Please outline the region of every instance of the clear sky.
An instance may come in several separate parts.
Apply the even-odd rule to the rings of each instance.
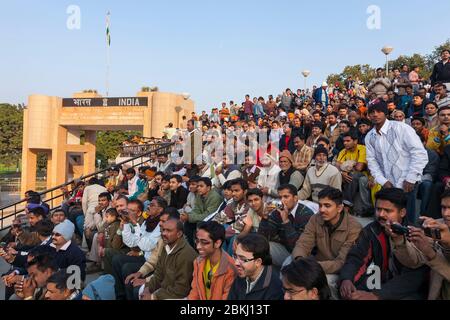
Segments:
[[[2,0],[0,6],[0,102],[15,103],[26,103],[28,95],[34,93],[70,97],[73,92],[85,89],[97,89],[101,95],[105,93],[106,46],[105,27],[106,11],[111,10],[111,51],[110,96],[134,96],[142,86],[158,86],[162,92],[189,92],[196,103],[196,111],[210,108],[230,99],[241,102],[246,92],[253,96],[277,94],[287,87],[294,89],[303,88],[302,70],[309,69],[312,73],[308,80],[309,86],[323,82],[329,73],[339,73],[345,65],[363,63],[381,67],[385,59],[379,48],[387,44],[395,47],[392,58],[402,54],[427,53],[450,37],[448,26],[449,0],[422,1],[416,0],[277,1],[259,0],[222,1],[210,0],[129,1],[73,0],[8,1]],[[377,5],[381,10],[381,30],[368,30],[366,23],[369,16],[366,11],[369,5]],[[78,5],[81,11],[80,30],[69,30],[66,25],[69,16],[66,12],[69,5]]]

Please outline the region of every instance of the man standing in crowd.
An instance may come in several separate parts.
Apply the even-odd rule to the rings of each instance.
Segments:
[[[428,162],[428,155],[419,138],[413,128],[401,122],[387,120],[387,107],[384,101],[377,99],[369,108],[369,116],[375,127],[366,135],[366,154],[369,169],[376,182],[384,188],[402,188],[408,195],[408,220],[413,224],[416,220],[415,204],[416,198],[416,185],[421,179],[423,170]]]
[[[447,88],[447,90],[450,90],[450,50],[448,49],[443,49],[441,52],[441,61],[440,61],[434,65],[432,74],[430,78],[432,87],[436,82],[441,82],[445,84]]]

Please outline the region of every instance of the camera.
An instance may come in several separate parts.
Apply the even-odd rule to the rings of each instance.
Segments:
[[[426,236],[436,240],[440,240],[441,238],[441,233],[440,229],[426,228],[424,228],[424,232]]]
[[[408,236],[409,235],[409,231],[408,227],[400,225],[401,224],[393,224],[390,226],[393,233],[400,235],[404,235]]]
[[[277,209],[282,210],[284,210],[284,205],[281,203],[279,203],[276,205]]]

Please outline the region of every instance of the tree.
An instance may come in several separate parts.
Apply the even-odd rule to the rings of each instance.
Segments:
[[[373,78],[376,70],[369,65],[367,64],[362,65],[358,64],[359,65],[350,66],[346,66],[341,74],[342,78],[346,79],[351,76],[354,80],[358,78],[365,83],[368,83]]]
[[[389,62],[390,69],[396,68],[401,69],[402,65],[407,65],[411,71],[414,66],[420,67],[419,76],[422,78],[427,79],[431,76],[432,70],[429,66],[426,56],[421,55],[416,53],[411,56],[402,55],[398,57],[398,58],[394,60]]]
[[[0,104],[0,163],[7,165],[17,164],[21,157],[22,147],[23,110],[24,106],[22,105]]]
[[[446,49],[450,50],[450,39],[447,39],[447,41],[440,45],[435,47],[435,48],[432,52],[432,53],[426,56],[427,61],[427,65],[428,69],[432,71],[435,63],[436,64],[440,59],[440,58],[442,50]]]
[[[139,131],[97,131],[96,148],[96,159],[101,161],[103,167],[108,163],[108,160],[112,160],[119,156],[121,144],[131,136],[138,135],[139,137],[143,133]]]
[[[359,65],[346,66],[343,71],[339,74],[332,74],[327,77],[327,83],[332,84],[339,83],[342,90],[344,88],[344,82],[348,77],[352,77],[354,80],[358,79],[364,83],[368,83],[373,78],[376,70],[367,64],[362,65],[358,64]]]

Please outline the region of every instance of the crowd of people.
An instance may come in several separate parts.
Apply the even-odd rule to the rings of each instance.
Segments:
[[[208,115],[205,111],[186,120],[181,128],[168,127],[164,134],[174,142],[171,154],[152,152],[147,163],[137,169],[125,166],[110,168],[104,177],[77,182],[63,190],[66,199],[60,208],[51,211],[36,192],[28,191],[26,215],[17,217],[0,250],[1,256],[12,266],[4,278],[7,299],[92,300],[122,299],[136,300],[186,299],[191,300],[317,300],[340,299],[353,300],[450,299],[450,93],[450,51],[444,50],[428,82],[419,78],[416,66],[405,66],[388,76],[379,67],[376,77],[367,84],[348,78],[342,90],[340,84],[330,90],[326,82],[311,91],[286,89],[279,97],[251,98],[247,95],[241,105],[230,102]],[[85,284],[86,273],[103,272],[96,280]],[[72,286],[73,269],[79,270],[80,286]],[[79,249],[85,241],[88,252]]]

